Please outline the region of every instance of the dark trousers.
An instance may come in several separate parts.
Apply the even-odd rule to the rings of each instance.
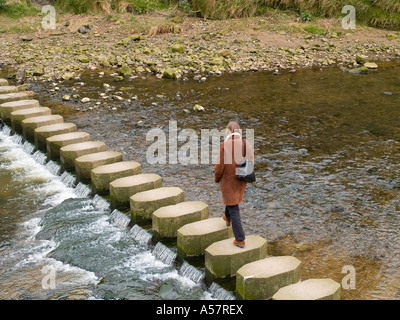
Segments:
[[[225,215],[228,220],[231,221],[233,231],[236,241],[241,241],[245,240],[245,235],[241,222],[240,212],[239,209],[239,205],[234,205],[236,206],[226,206],[225,211]]]

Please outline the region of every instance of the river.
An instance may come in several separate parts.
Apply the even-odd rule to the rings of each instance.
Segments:
[[[193,129],[200,135],[201,129],[223,129],[230,120],[238,120],[243,129],[254,129],[257,182],[248,186],[241,208],[242,220],[246,234],[258,234],[267,239],[269,255],[293,255],[303,262],[303,279],[328,277],[342,283],[344,266],[354,266],[356,273],[356,289],[342,289],[342,299],[400,299],[400,293],[400,221],[399,172],[400,64],[392,62],[378,62],[379,68],[368,75],[357,76],[341,72],[338,68],[307,69],[273,75],[269,72],[235,73],[209,78],[205,81],[174,81],[146,76],[114,83],[109,69],[83,72],[80,79],[59,83],[35,83],[31,88],[39,94],[39,101],[92,135],[92,140],[104,140],[109,150],[122,151],[124,158],[141,162],[144,172],[159,173],[163,178],[163,185],[180,186],[185,192],[185,200],[201,200],[210,205],[210,216],[220,216],[224,210],[218,185],[213,182],[213,164],[149,164],[146,160],[146,152],[152,142],[146,141],[146,135],[152,128],[160,128],[168,134],[170,120],[177,122],[178,129]],[[159,299],[208,299],[214,297],[209,285],[191,280],[179,265],[171,265],[158,259],[152,246],[136,241],[127,227],[116,225],[109,208],[98,205],[94,199],[77,197],[74,189],[65,185],[43,165],[39,164],[8,136],[3,133],[0,137],[1,224],[0,249],[1,298],[32,298]],[[54,266],[59,284],[56,289],[43,289],[43,266]],[[60,102],[63,95],[80,94],[76,101]],[[195,104],[203,105],[205,112],[192,111]],[[93,102],[86,105],[77,101],[88,96]],[[225,297],[230,298],[235,294],[226,286]],[[196,267],[201,273],[204,267],[200,264]],[[106,72],[103,78],[98,71]],[[104,83],[112,85],[107,90]]]

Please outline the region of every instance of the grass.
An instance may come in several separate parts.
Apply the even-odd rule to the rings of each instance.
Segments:
[[[324,28],[322,28],[312,24],[306,25],[308,26],[303,27],[304,30],[309,33],[315,35],[325,35],[326,33],[326,29]]]
[[[32,5],[30,1],[26,0],[8,0],[4,1],[0,1],[1,6],[0,7],[0,16],[2,20],[5,16],[6,17],[16,20],[26,16],[32,16],[36,15],[39,11]]]
[[[97,13],[101,12],[110,14],[112,12],[117,12],[121,13],[126,12],[132,12],[140,14],[159,9],[165,9],[170,5],[170,1],[166,0],[56,0],[55,3],[56,7],[64,10],[71,13],[78,14]]]

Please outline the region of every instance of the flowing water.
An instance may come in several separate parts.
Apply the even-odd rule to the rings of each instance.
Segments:
[[[350,265],[356,269],[356,289],[342,289],[342,299],[400,299],[400,199],[399,195],[400,125],[400,64],[379,62],[379,70],[367,76],[356,76],[343,73],[336,68],[299,70],[295,73],[285,72],[276,77],[266,72],[229,74],[211,78],[204,82],[160,80],[150,77],[114,82],[107,69],[104,78],[93,71],[82,74],[81,79],[58,84],[60,91],[52,92],[47,83],[34,85],[33,89],[39,93],[40,102],[91,134],[93,140],[104,140],[109,150],[122,151],[124,158],[141,162],[144,172],[161,174],[165,186],[180,186],[185,192],[185,200],[201,200],[210,205],[210,216],[220,216],[224,209],[218,185],[213,182],[213,164],[180,164],[154,165],[146,162],[146,151],[153,141],[146,141],[146,135],[151,128],[161,128],[169,136],[169,120],[177,121],[179,133],[184,128],[194,129],[200,137],[201,129],[223,129],[230,120],[239,120],[243,129],[254,129],[257,182],[248,186],[241,208],[243,225],[247,234],[259,234],[268,240],[269,255],[293,255],[303,262],[303,279],[329,277],[341,283],[344,276],[343,267]],[[175,247],[151,243],[151,230],[134,225],[130,229],[121,212],[112,212],[102,197],[90,198],[91,190],[86,184],[74,185],[75,176],[60,174],[38,154],[11,136],[5,127],[0,137],[0,220],[0,251],[1,297],[25,298],[174,299],[231,299],[235,294],[216,283],[205,287],[202,278],[203,266],[177,265]],[[51,291],[42,289],[42,268],[49,265],[56,269],[57,287]],[[61,95],[77,92],[101,104],[83,105],[77,102],[59,103]],[[205,112],[192,111],[195,104],[203,105]],[[110,89],[104,89],[103,83],[110,83]]]

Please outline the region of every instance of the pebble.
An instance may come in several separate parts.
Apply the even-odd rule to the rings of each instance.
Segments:
[[[83,103],[87,103],[91,101],[91,99],[87,97],[85,97],[80,101]]]

